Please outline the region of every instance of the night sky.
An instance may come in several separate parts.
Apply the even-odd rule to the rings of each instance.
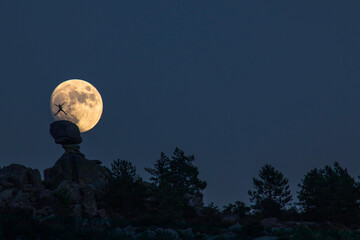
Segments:
[[[145,180],[150,176],[143,169],[152,166],[163,150],[169,156],[178,145],[187,154],[195,154],[195,165],[199,167],[200,178],[208,182],[204,195],[205,204],[213,201],[219,207],[239,199],[249,204],[248,190],[252,188],[252,180],[264,164],[269,163],[289,178],[293,195],[301,178],[312,168],[330,165],[337,161],[355,177],[360,176],[360,1],[209,1],[12,1],[0,1],[0,80],[1,84],[0,153],[0,166],[16,163],[43,170],[52,166],[64,151],[60,145],[56,145],[49,133],[49,125],[53,121],[50,111],[50,95],[56,86],[66,80],[76,78],[91,82],[102,95],[104,106],[102,118],[96,127],[82,135],[81,151],[90,159],[100,159],[106,167],[117,158],[131,161]]]

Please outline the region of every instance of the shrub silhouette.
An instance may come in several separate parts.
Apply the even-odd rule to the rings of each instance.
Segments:
[[[250,208],[246,206],[244,202],[240,201],[235,201],[235,203],[233,204],[230,203],[230,204],[223,207],[223,209],[222,213],[225,214],[235,215],[239,218],[243,218],[244,217],[249,213],[250,209]]]

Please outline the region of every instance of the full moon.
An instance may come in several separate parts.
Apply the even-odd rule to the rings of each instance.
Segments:
[[[50,108],[53,116],[55,120],[67,120],[72,122],[76,124],[79,128],[80,132],[85,132],[93,128],[97,124],[101,117],[103,109],[103,104],[102,99],[100,94],[94,86],[87,82],[79,79],[72,79],[63,82],[56,87],[51,96],[50,104]]]

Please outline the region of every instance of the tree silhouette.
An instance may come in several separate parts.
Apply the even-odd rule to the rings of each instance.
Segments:
[[[347,169],[341,167],[338,162],[335,162],[333,167],[327,166],[323,169],[314,169],[307,173],[298,186],[302,189],[298,193],[299,205],[302,206],[306,216],[310,219],[317,221],[330,221],[334,223],[351,224],[355,222],[359,213],[359,201],[360,199],[359,184],[348,174]]]
[[[152,209],[156,211],[158,215],[163,217],[163,219],[167,221],[179,219],[183,216],[185,210],[188,206],[188,195],[202,196],[202,192],[207,185],[205,181],[202,181],[198,178],[199,172],[198,168],[193,165],[194,159],[193,155],[188,156],[184,154],[184,152],[177,147],[172,154],[171,159],[162,152],[159,159],[155,163],[153,168],[146,168],[144,169],[152,175],[150,178],[153,184],[152,196],[153,200],[151,203]]]
[[[253,203],[252,208],[256,211],[260,212],[266,217],[272,217],[279,216],[292,199],[290,192],[288,183],[288,179],[284,178],[282,173],[274,169],[274,167],[268,164],[262,167],[259,173],[260,180],[253,177],[254,191],[249,190],[248,193],[250,196],[250,201]]]
[[[105,193],[106,195],[105,199],[109,206],[113,210],[118,211],[123,214],[128,216],[132,216],[137,214],[145,209],[145,204],[146,190],[142,180],[136,173],[136,168],[131,162],[124,160],[117,159],[111,164],[110,177],[105,188]]]

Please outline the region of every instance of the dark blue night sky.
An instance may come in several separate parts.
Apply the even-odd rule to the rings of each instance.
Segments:
[[[264,164],[269,163],[288,177],[294,195],[301,178],[312,168],[330,165],[337,161],[355,177],[360,174],[360,1],[355,1],[121,1],[0,1],[0,70],[1,94],[0,166],[17,163],[42,170],[53,165],[63,152],[61,146],[55,144],[49,133],[49,125],[52,121],[49,105],[51,93],[58,84],[68,79],[79,78],[92,83],[101,93],[104,103],[103,117],[95,128],[84,134],[81,149],[89,159],[101,159],[106,166],[119,157],[135,163],[140,175],[148,179],[143,167],[151,167],[162,151],[170,155],[177,145],[188,154],[194,154],[201,178],[209,183],[204,196],[206,203],[212,202],[221,206],[239,199],[248,203],[247,190],[252,189],[252,180]]]

